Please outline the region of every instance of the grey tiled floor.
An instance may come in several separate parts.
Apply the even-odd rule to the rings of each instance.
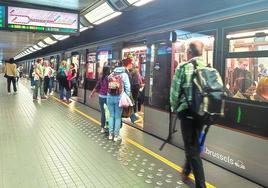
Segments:
[[[67,187],[71,188],[84,187],[94,188],[113,187],[117,188],[124,187],[143,188],[147,187],[162,188],[173,188],[194,187],[194,184],[188,185],[183,184],[180,180],[179,173],[175,170],[146,153],[125,141],[127,137],[145,146],[158,154],[159,152],[158,148],[163,142],[128,126],[124,126],[122,131],[123,138],[123,142],[119,143],[108,141],[106,136],[99,133],[101,129],[88,119],[52,99],[44,101],[33,102],[29,83],[22,81],[19,85],[19,94],[7,96],[5,81],[0,74],[0,188],[46,188]],[[217,187],[231,187],[255,188],[261,187],[212,164],[204,161],[204,166],[207,170],[206,173],[208,181]],[[173,161],[177,164],[182,165],[184,158],[184,152],[168,144],[160,154]],[[74,102],[69,106],[73,106],[84,113],[88,113],[94,118],[99,119],[99,113],[83,105]]]
[[[85,187],[180,187],[180,183],[178,175],[174,170],[166,166],[142,151],[126,143],[116,143],[107,140],[106,136],[99,133],[99,127],[95,125],[87,119],[76,113],[70,109],[52,99],[44,101],[33,102],[30,90],[20,83],[18,95],[7,95],[5,88],[6,84],[3,79],[0,79],[0,167],[0,188],[22,188]]]

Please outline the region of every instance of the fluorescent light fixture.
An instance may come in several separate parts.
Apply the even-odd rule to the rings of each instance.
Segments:
[[[34,45],[33,48],[37,50],[41,50],[43,48],[38,47],[40,46]]]
[[[32,51],[28,49],[25,51],[29,53],[29,54],[33,52]]]
[[[33,52],[38,51],[32,47],[28,48]]]
[[[68,38],[71,36],[67,35],[52,35],[55,39],[59,40],[63,40]]]
[[[80,24],[80,32],[82,32],[90,28],[93,28],[93,26],[90,26],[86,27]]]
[[[256,30],[258,31],[253,31],[245,32],[237,33],[229,34],[225,37],[229,39],[235,38],[246,37],[255,36],[256,33],[266,33],[267,35],[268,31],[268,30]]]
[[[127,0],[129,4],[133,4],[138,1],[140,0]]]
[[[94,23],[95,24],[97,25],[105,22],[118,16],[122,14],[122,12],[115,12],[110,15],[99,20]]]
[[[152,1],[153,0],[141,0],[133,4],[135,6],[141,6],[146,4]]]
[[[80,32],[82,32],[90,28],[87,27],[83,27],[81,28],[80,26]]]
[[[44,39],[45,42],[50,45],[57,43],[58,42],[53,40],[49,37],[48,37]]]
[[[92,10],[86,14],[84,15],[87,20],[92,23],[93,23],[115,12],[107,2],[106,2],[102,4],[96,8]]]
[[[37,45],[43,48],[49,46],[47,45],[41,41],[37,43]]]

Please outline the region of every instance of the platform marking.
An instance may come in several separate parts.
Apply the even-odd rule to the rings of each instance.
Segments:
[[[148,154],[161,161],[172,168],[181,173],[182,171],[182,167],[181,167],[165,158],[149,149],[134,141],[126,137],[126,142],[138,148],[144,152]],[[84,113],[72,106],[68,104],[53,96],[52,97],[53,99],[62,104],[68,107],[72,110],[76,112],[90,120],[97,124],[99,127],[101,124],[99,121],[92,117]],[[216,188],[215,186],[207,182],[206,183],[207,188]],[[193,175],[192,172],[189,176],[189,177],[191,180],[195,180]]]

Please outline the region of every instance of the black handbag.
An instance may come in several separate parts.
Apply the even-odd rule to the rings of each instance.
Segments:
[[[5,76],[3,77],[8,78],[8,75],[6,74],[3,75]]]

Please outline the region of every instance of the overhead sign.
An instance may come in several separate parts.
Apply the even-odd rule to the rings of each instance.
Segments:
[[[8,27],[12,29],[16,29],[44,31],[62,32],[71,33],[78,32],[78,22],[79,22],[78,18],[78,14],[75,13],[59,12],[45,10],[31,9],[27,8],[13,7],[9,6],[8,9]]]
[[[5,25],[5,7],[4,6],[0,6],[0,27],[4,27]]]

